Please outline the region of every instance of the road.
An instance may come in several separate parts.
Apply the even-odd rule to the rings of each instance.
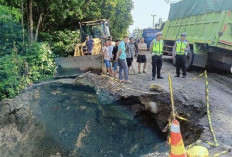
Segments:
[[[175,68],[171,62],[171,57],[167,56],[163,56],[164,63],[163,61],[162,76],[165,78],[162,80],[158,80],[152,81],[151,70],[152,72],[151,59],[151,54],[147,53],[147,58],[148,62],[147,65],[146,74],[138,74],[137,69],[137,64],[135,59],[133,66],[136,71],[136,75],[129,75],[129,79],[134,83],[125,86],[136,89],[140,91],[144,91],[148,92],[151,84],[158,84],[162,86],[165,91],[169,91],[168,74],[171,74],[175,97],[179,100],[186,105],[190,105],[196,107],[203,107],[204,110],[201,112],[206,112],[205,101],[205,82],[203,78],[199,78],[193,81],[193,78],[197,77],[204,72],[204,69],[197,68],[193,68],[190,72],[187,73],[187,78],[175,78]],[[213,127],[218,141],[221,147],[211,150],[211,153],[219,152],[225,149],[231,149],[232,147],[232,90],[232,75],[227,73],[222,73],[220,74],[212,72],[208,72],[209,82],[209,87],[210,107],[212,122]],[[199,120],[199,124],[204,127],[204,132],[201,136],[201,140],[205,141],[209,141],[213,142],[213,140],[209,127],[207,116],[203,116],[205,117]],[[232,154],[227,154],[223,156],[232,156]]]
[[[52,80],[33,85],[13,99],[6,99],[0,103],[0,153],[8,155],[13,153],[22,154],[26,154],[23,156],[32,156],[31,152],[36,153],[53,154],[57,152],[62,153],[63,148],[57,145],[55,140],[48,143],[49,149],[43,144],[45,135],[43,124],[39,125],[38,117],[45,117],[47,127],[58,128],[51,135],[58,134],[57,139],[67,139],[68,144],[74,144],[73,138],[67,138],[68,135],[72,135],[77,136],[85,127],[89,118],[95,122],[98,122],[100,117],[95,111],[111,113],[116,110],[109,110],[102,108],[98,109],[89,109],[87,113],[84,107],[79,104],[89,102],[92,108],[93,102],[101,102],[101,104],[111,104],[115,97],[125,101],[123,105],[129,109],[129,113],[135,117],[140,116],[146,126],[164,129],[162,125],[156,125],[157,121],[166,126],[169,113],[165,111],[170,109],[167,92],[169,92],[168,74],[172,74],[172,80],[176,105],[182,105],[181,110],[187,112],[190,121],[192,121],[191,125],[182,125],[182,128],[190,130],[186,132],[189,138],[199,137],[194,129],[201,125],[204,129],[199,140],[214,142],[209,128],[209,124],[207,118],[205,100],[205,83],[204,78],[192,79],[203,73],[204,69],[195,68],[187,74],[187,78],[175,78],[175,67],[172,66],[170,57],[164,57],[164,60],[162,72],[163,80],[151,81],[151,54],[147,53],[148,64],[146,74],[129,75],[129,79],[134,83],[124,85],[129,88],[124,88],[116,81],[111,78],[90,73],[85,76],[74,79],[66,79]],[[221,74],[209,72],[209,82],[210,108],[213,128],[220,146],[217,148],[210,149],[211,155],[232,148],[232,102],[232,74]],[[165,97],[160,97],[164,103],[156,102],[162,106],[157,114],[152,114],[146,111],[145,100],[148,102],[158,99],[149,94],[150,92],[149,88],[151,84],[158,84],[164,88]],[[82,129],[77,129],[77,133],[73,134],[73,128],[75,129],[71,123],[76,122],[75,113],[79,116],[82,112],[76,112],[76,106],[81,111],[83,110],[83,115],[88,114],[80,119],[87,116],[87,120],[80,124]],[[116,114],[108,114],[117,120],[128,114],[119,114],[122,112],[116,112]],[[133,136],[143,140],[142,136],[139,131],[137,135],[129,134],[125,138]],[[156,152],[147,156],[166,156],[167,152],[160,154]],[[97,95],[91,96],[96,90],[89,90],[89,86],[96,88]],[[231,152],[220,157],[232,157]],[[91,92],[84,95],[78,95],[86,90]],[[137,62],[132,63],[137,73]],[[94,123],[88,126],[92,126],[96,131],[96,124]],[[139,149],[138,144],[132,150]],[[128,128],[122,133],[128,133]],[[56,120],[57,116],[63,120]],[[101,133],[105,129],[99,129]],[[93,111],[93,115],[88,115]],[[125,125],[124,120],[121,124]],[[88,100],[83,102],[84,98]],[[105,141],[105,139],[99,138],[101,140]],[[64,137],[60,136],[60,132]],[[131,88],[135,90],[127,89]],[[204,117],[199,119],[198,117]]]

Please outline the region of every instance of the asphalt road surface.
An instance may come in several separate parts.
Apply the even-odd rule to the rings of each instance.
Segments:
[[[187,78],[175,78],[175,68],[172,64],[172,58],[169,56],[163,56],[163,66],[161,74],[164,78],[163,80],[156,79],[155,81],[152,81],[152,77],[151,54],[147,51],[147,58],[148,62],[147,65],[146,74],[138,74],[138,64],[134,58],[133,66],[135,70],[136,74],[134,75],[129,75],[129,79],[134,83],[126,85],[131,88],[141,91],[149,92],[149,88],[151,84],[158,84],[162,86],[164,90],[169,91],[169,87],[168,74],[172,75],[172,81],[174,92],[175,97],[181,101],[186,105],[192,105],[198,107],[201,105],[205,105],[205,81],[203,77],[197,79],[193,81],[193,78],[197,77],[204,72],[205,69],[197,68],[193,67],[192,70],[187,73]],[[209,82],[210,111],[211,111],[212,124],[218,141],[220,145],[220,147],[211,150],[211,153],[214,153],[222,151],[226,149],[231,149],[232,147],[232,89],[232,75],[224,72],[216,73],[211,70],[208,74]],[[204,132],[201,137],[201,140],[214,142],[213,141],[212,135],[209,129],[209,124],[206,116],[198,121],[204,128]],[[222,156],[232,156],[231,152]],[[131,69],[129,73],[132,73]],[[180,88],[182,90],[176,90]]]

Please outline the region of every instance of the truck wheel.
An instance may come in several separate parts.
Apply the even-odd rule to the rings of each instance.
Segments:
[[[192,64],[193,64],[194,56],[193,51],[191,50],[189,50],[187,54],[186,68],[187,70],[191,70]]]
[[[174,55],[172,58],[172,63],[175,67],[176,65],[176,57]]]

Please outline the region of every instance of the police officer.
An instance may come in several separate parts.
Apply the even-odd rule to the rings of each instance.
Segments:
[[[150,50],[152,54],[152,80],[155,80],[156,74],[157,71],[157,79],[163,79],[163,77],[162,77],[160,72],[162,67],[162,60],[163,50],[163,46],[162,33],[160,32],[156,34],[156,39],[155,39],[152,41],[150,46]]]
[[[186,66],[187,52],[189,49],[190,48],[189,45],[188,41],[186,39],[186,33],[181,33],[181,39],[176,40],[176,42],[173,49],[173,53],[176,59],[176,76],[174,77],[180,77],[180,68],[182,68],[182,78],[185,78],[186,76]]]

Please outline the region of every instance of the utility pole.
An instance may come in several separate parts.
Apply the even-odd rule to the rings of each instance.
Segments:
[[[155,19],[156,15],[151,15],[153,18],[153,27],[152,27],[154,30],[155,26]]]

